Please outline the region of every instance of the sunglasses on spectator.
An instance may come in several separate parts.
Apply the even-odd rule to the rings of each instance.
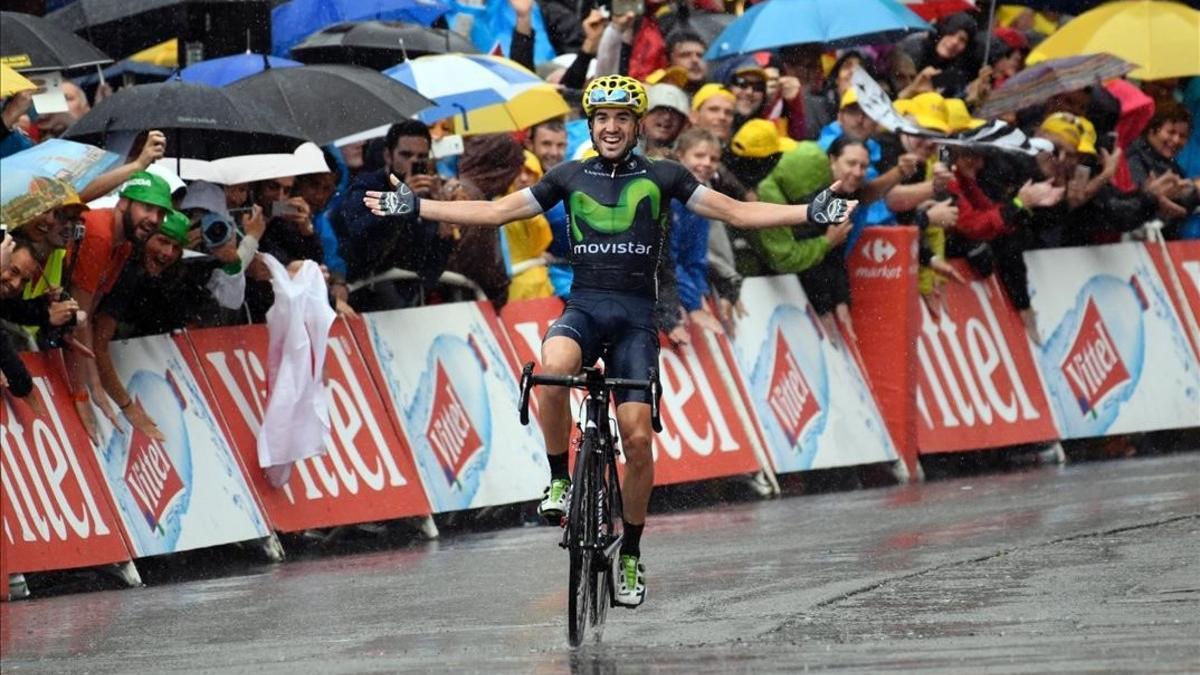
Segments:
[[[732,79],[730,86],[742,88],[748,88],[756,91],[765,92],[767,87],[765,82],[756,78],[747,78],[740,77]]]

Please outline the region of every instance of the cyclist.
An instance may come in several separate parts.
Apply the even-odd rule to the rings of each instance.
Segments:
[[[775,227],[807,221],[849,229],[848,217],[856,203],[836,196],[837,184],[818,194],[808,206],[738,201],[701,185],[685,167],[673,161],[652,161],[632,152],[638,143],[639,123],[647,108],[647,95],[642,83],[630,77],[611,75],[594,78],[584,90],[583,107],[597,157],[558,164],[535,185],[492,202],[420,199],[393,175],[394,192],[368,192],[363,203],[377,215],[404,215],[469,226],[497,226],[542,214],[563,200],[569,216],[570,260],[575,274],[571,294],[561,318],[548,330],[542,345],[542,372],[557,375],[573,375],[603,355],[609,376],[644,380],[648,369],[658,365],[658,340],[652,317],[657,291],[657,274],[670,216],[669,200],[676,199],[701,216],[749,229]],[[645,600],[645,570],[640,561],[640,541],[653,482],[651,406],[645,391],[617,394],[617,422],[626,463],[623,487],[623,541],[614,576],[617,603],[633,608]],[[539,415],[552,475],[538,512],[548,519],[560,518],[566,509],[570,481],[567,454],[572,425],[568,389],[542,386],[538,391]]]

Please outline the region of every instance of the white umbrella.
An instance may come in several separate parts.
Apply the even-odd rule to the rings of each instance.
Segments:
[[[307,142],[299,146],[293,153],[251,155],[228,157],[209,161],[192,159],[164,158],[155,163],[171,169],[178,168],[179,176],[186,180],[202,180],[222,185],[230,185],[260,181],[284,177],[326,172],[330,170],[322,151],[315,143]]]

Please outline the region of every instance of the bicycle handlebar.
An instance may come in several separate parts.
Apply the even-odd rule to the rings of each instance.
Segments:
[[[530,390],[536,385],[557,386],[587,390],[594,393],[598,388],[610,390],[645,391],[650,392],[651,418],[652,429],[657,433],[662,431],[660,408],[661,386],[656,368],[648,369],[647,380],[640,380],[621,378],[606,378],[594,371],[580,375],[573,376],[533,374],[533,362],[529,362],[523,367],[520,385],[519,416],[522,425],[528,425],[529,419],[528,405]]]

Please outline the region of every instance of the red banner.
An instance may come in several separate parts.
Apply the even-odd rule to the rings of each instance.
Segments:
[[[428,514],[430,510],[407,443],[392,424],[348,325],[339,319],[332,327],[326,361],[327,390],[330,398],[331,435],[327,453],[295,464],[289,483],[280,490],[271,486],[258,466],[256,437],[267,402],[267,328],[261,325],[188,331],[182,341],[190,342],[195,351],[180,345],[198,379],[208,382],[210,408],[221,412],[232,445],[236,448],[274,528],[283,532]]]
[[[963,261],[954,262],[969,284],[947,283],[942,286],[943,308],[937,317],[921,302],[921,324],[916,346],[919,385],[916,395],[919,449],[922,454],[980,449],[1057,439],[1058,435],[1022,320],[994,276],[981,280]]]
[[[58,352],[22,355],[46,411],[38,417],[26,403],[0,393],[0,473],[0,517],[4,549],[3,573],[41,571],[93,566],[124,561],[131,559],[111,497],[89,440],[75,412],[67,385],[55,364]]]
[[[916,386],[917,376],[915,359],[909,358],[920,323],[919,295],[916,288],[917,258],[917,230],[913,226],[866,228],[847,260],[852,300],[851,311],[863,366],[877,404],[898,452],[914,476],[917,471]]]
[[[1200,357],[1200,240],[1174,241],[1166,243],[1167,254],[1164,258],[1162,245],[1158,243],[1146,243],[1147,249],[1171,295],[1171,299],[1175,309],[1196,353]]]
[[[660,353],[660,377],[663,388],[661,411],[664,431],[655,437],[655,484],[679,483],[757,471],[761,467],[754,454],[752,441],[735,411],[733,396],[739,395],[725,380],[717,360],[725,357],[711,350],[709,342],[699,328],[691,327],[691,345],[678,348],[663,346]],[[519,362],[540,362],[540,344],[545,331],[562,312],[563,302],[555,298],[510,303],[501,311],[501,319],[517,352]],[[717,343],[728,351],[727,338],[719,335]]]

